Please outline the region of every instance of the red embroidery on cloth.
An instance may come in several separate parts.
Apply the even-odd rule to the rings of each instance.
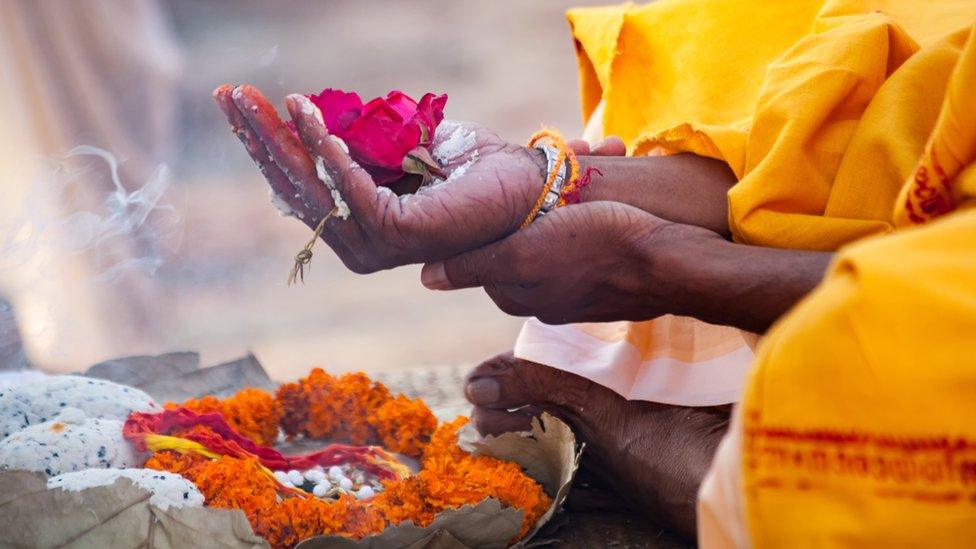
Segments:
[[[931,145],[927,149],[928,160],[938,180],[937,186],[930,185],[930,177],[927,167],[923,164],[918,167],[914,176],[914,187],[908,194],[905,205],[910,221],[914,223],[921,223],[940,216],[953,210],[955,205],[951,195],[952,183],[939,163],[937,153]]]
[[[881,498],[895,498],[935,504],[976,504],[976,438],[945,434],[907,436],[858,430],[808,429],[764,424],[759,413],[746,413],[744,417],[743,435],[744,465],[753,477],[750,483],[757,489],[818,491],[843,490],[847,487]]]

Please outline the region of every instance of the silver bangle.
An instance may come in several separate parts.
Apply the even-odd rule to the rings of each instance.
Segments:
[[[533,219],[533,222],[537,219],[544,216],[552,210],[558,205],[566,179],[567,171],[567,163],[564,161],[559,167],[557,164],[559,154],[559,150],[552,146],[544,144],[539,144],[535,147],[543,151],[547,159],[546,177],[553,173],[554,170],[558,169],[555,179],[552,186],[546,195],[539,211]]]

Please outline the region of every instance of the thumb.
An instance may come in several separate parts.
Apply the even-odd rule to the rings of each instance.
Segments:
[[[434,290],[449,290],[482,286],[494,283],[504,282],[507,277],[507,266],[511,267],[512,247],[506,239],[443,261],[424,264],[421,273],[421,282],[426,288]]]

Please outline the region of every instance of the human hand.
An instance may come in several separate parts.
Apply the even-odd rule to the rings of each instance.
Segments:
[[[444,290],[481,286],[503,311],[518,316],[532,315],[549,324],[589,321],[644,320],[667,314],[691,316],[710,323],[734,326],[760,334],[820,282],[831,261],[832,253],[757,247],[728,242],[718,234],[700,227],[664,221],[635,207],[613,202],[589,202],[558,209],[506,239],[444,261],[424,265],[421,282],[430,289]]]
[[[675,243],[670,234],[689,231],[704,238],[722,239],[703,229],[672,224],[631,206],[612,202],[594,202],[560,208],[503,240],[444,261],[425,265],[421,280],[428,288],[442,290],[481,286],[504,312],[519,316],[535,316],[549,324],[588,321],[642,320],[673,312],[681,301],[679,281],[670,280],[670,263],[675,255]]]
[[[310,101],[300,94],[287,97],[286,104],[297,129],[298,137],[287,127],[261,93],[251,86],[224,86],[215,90],[215,98],[253,159],[258,163],[275,193],[308,225],[315,228],[337,203],[322,178],[330,180],[351,211],[349,219],[328,219],[322,237],[352,271],[366,273],[406,264],[443,259],[488,244],[516,230],[535,203],[544,182],[545,158],[540,152],[507,143],[488,130],[474,124],[443,122],[434,137],[434,156],[445,163],[446,181],[422,187],[412,194],[397,195],[387,187],[377,187],[367,173],[350,159],[341,143],[331,138]]]

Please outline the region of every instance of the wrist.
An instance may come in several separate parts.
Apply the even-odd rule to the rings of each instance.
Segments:
[[[544,188],[547,176],[547,159],[544,151],[537,148],[510,145],[515,151],[515,155],[521,158],[519,162],[523,176],[519,178],[521,183],[516,187],[518,207],[513,212],[513,229],[518,228],[525,220],[533,208]]]
[[[603,201],[615,201],[633,206],[659,217],[676,223],[701,227],[729,239],[727,191],[737,179],[724,162],[691,154],[681,154],[669,156],[621,157],[579,156],[581,171],[593,168],[600,171],[592,173],[591,182],[581,193],[582,202]]]
[[[707,319],[712,316],[708,309],[710,294],[729,280],[721,280],[714,259],[726,255],[734,245],[715,233],[695,226],[672,223],[667,223],[641,239],[637,246],[640,251],[642,263],[645,267],[644,276],[648,307],[658,311],[656,315],[669,314]]]

